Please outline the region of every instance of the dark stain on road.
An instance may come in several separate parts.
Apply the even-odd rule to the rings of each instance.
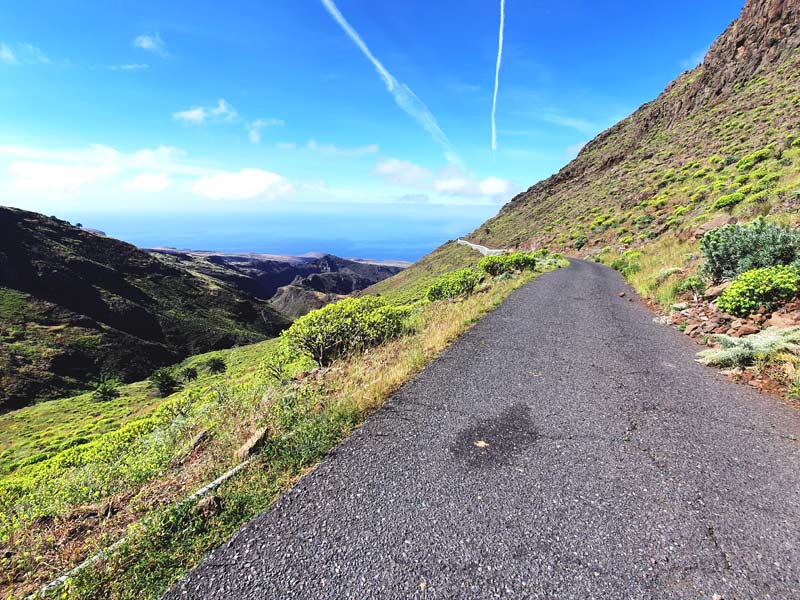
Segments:
[[[466,428],[459,431],[450,449],[454,457],[469,470],[484,470],[505,467],[513,464],[515,458],[523,451],[536,443],[538,435],[528,406],[522,403],[516,403],[496,416],[478,421]]]

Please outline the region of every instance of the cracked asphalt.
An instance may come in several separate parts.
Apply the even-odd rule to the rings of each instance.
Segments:
[[[551,599],[800,599],[800,411],[778,399],[727,381],[720,373],[693,361],[699,346],[677,331],[657,324],[615,272],[593,263],[574,262],[570,268],[547,274],[518,291],[449,348],[271,508],[244,527],[168,593],[168,599],[522,598]]]

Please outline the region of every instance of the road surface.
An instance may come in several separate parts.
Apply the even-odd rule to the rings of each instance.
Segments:
[[[547,274],[518,291],[447,350],[301,482],[173,588],[167,598],[224,599],[512,598],[561,599],[800,599],[800,411],[779,400],[726,380],[720,373],[693,361],[697,346],[678,331],[656,324],[613,271],[596,264],[576,262],[570,268]]]

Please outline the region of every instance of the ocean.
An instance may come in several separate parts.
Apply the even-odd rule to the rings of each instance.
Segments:
[[[312,252],[328,253],[347,258],[415,261],[448,240],[466,235],[498,211],[498,206],[464,206],[452,207],[425,205],[388,206],[384,205],[351,205],[341,210],[325,205],[317,208],[306,206],[296,211],[246,212],[133,214],[113,213],[82,213],[78,211],[58,216],[87,227],[102,230],[108,235],[146,248],[159,247],[241,253],[249,252],[300,255]]]

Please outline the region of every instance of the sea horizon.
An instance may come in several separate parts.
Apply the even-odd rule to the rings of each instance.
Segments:
[[[62,211],[54,216],[127,242],[142,248],[171,248],[183,250],[237,253],[257,253],[299,256],[315,253],[331,254],[345,258],[381,260],[415,261],[449,240],[467,235],[497,210],[497,206],[451,207],[428,207],[424,211],[381,209],[364,210],[359,213],[336,214],[329,210],[309,211],[301,216],[282,212],[218,213],[121,214],[86,212],[75,210]]]

